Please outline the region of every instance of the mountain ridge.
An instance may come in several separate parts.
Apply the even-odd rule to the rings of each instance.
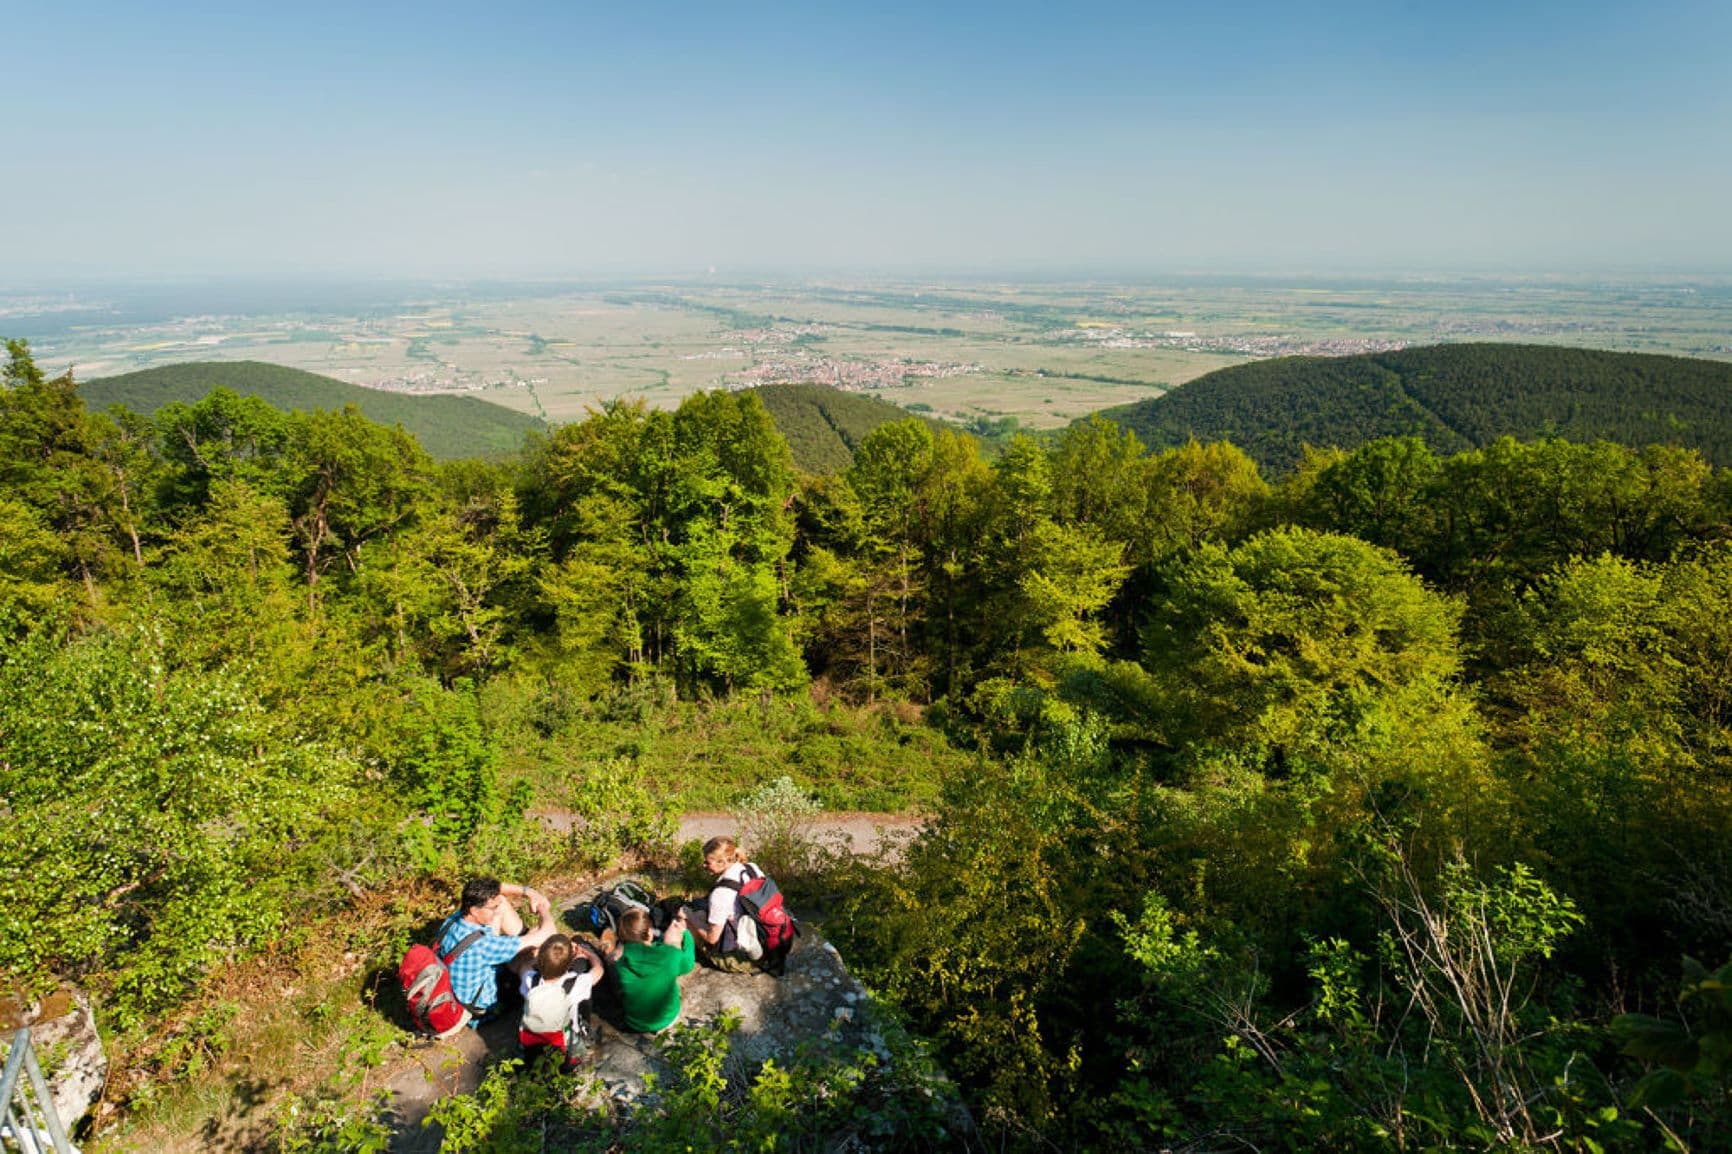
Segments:
[[[1420,435],[1439,453],[1454,453],[1484,445],[1501,436],[1607,440],[1635,446],[1659,442],[1694,448],[1719,467],[1732,464],[1732,364],[1703,359],[1539,345],[1464,342],[1344,357],[1293,357],[1254,362],[1211,372],[1156,398],[1099,411],[1099,416],[1134,430],[1152,450],[1168,448],[1189,440],[1232,440],[1267,470],[1284,472],[1297,464],[1305,445],[1348,449],[1383,436]]]
[[[147,415],[172,402],[195,403],[216,387],[226,387],[239,394],[256,396],[280,410],[337,409],[353,403],[370,419],[386,425],[400,425],[417,438],[432,457],[443,459],[503,455],[521,448],[525,434],[547,428],[541,420],[474,397],[442,395],[412,396],[354,385],[324,375],[260,361],[204,361],[173,364],[80,382],[77,389],[92,409],[118,404]]]
[[[852,463],[853,453],[865,436],[880,425],[919,416],[885,400],[816,383],[779,383],[759,386],[752,390],[759,397],[789,445],[798,467],[808,473],[821,474],[840,472]]]

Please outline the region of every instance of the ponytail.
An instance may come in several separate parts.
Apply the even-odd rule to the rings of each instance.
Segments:
[[[706,860],[718,856],[724,856],[736,864],[747,863],[748,856],[733,839],[725,836],[718,836],[710,839],[703,845],[703,853]]]

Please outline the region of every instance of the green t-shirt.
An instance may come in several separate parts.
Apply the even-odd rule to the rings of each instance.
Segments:
[[[679,949],[659,940],[649,943],[630,942],[623,944],[621,956],[615,967],[626,1029],[634,1032],[651,1033],[667,1027],[678,1017],[682,1004],[677,978],[693,970],[695,963],[695,947],[692,935],[686,931]]]

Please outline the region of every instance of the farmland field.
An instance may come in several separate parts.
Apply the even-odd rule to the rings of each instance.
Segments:
[[[1162,283],[820,282],[760,285],[698,281],[582,286],[382,288],[363,301],[346,289],[324,304],[257,303],[222,289],[176,291],[173,304],[145,302],[138,289],[110,301],[97,289],[53,298],[0,298],[0,335],[28,337],[45,366],[91,378],[177,361],[255,359],[311,370],[356,384],[408,392],[463,392],[560,423],[613,398],[638,397],[663,407],[698,389],[814,379],[955,419],[1010,417],[1035,428],[1056,426],[1095,409],[1142,399],[1214,369],[1272,355],[1364,352],[1439,341],[1510,340],[1732,359],[1732,281],[1399,280],[1385,282],[1191,278]]]

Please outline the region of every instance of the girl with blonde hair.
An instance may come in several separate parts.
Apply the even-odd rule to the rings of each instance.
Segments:
[[[725,970],[764,969],[779,973],[797,928],[784,908],[778,887],[730,837],[720,836],[712,838],[703,846],[705,868],[716,880],[704,907],[688,907],[693,929],[706,963]]]

